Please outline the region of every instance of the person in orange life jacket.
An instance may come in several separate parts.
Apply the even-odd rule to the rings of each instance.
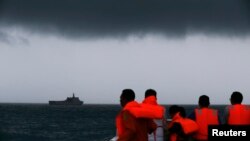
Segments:
[[[135,118],[129,111],[130,108],[136,107],[140,107],[140,104],[137,103],[134,99],[135,99],[135,95],[133,90],[131,89],[124,89],[120,97],[120,103],[123,108],[116,118],[116,124],[118,137],[117,141],[147,141],[148,139],[148,133],[152,133],[157,127],[155,123],[154,123],[152,119],[139,118]]]
[[[164,132],[166,129],[166,122],[165,117],[165,113],[164,111],[162,117],[163,118],[158,119],[154,119],[154,121],[157,125],[157,128],[153,134],[149,134],[148,140],[151,141],[163,141],[164,139]],[[157,100],[157,92],[153,89],[147,89],[145,92],[145,98],[142,103],[143,104],[148,104],[163,107],[161,108],[165,111],[165,107],[158,105]]]
[[[190,114],[188,118],[189,118],[193,120],[198,124],[199,128],[199,129],[194,136],[195,140],[200,141],[204,141],[208,140],[208,125],[217,125],[220,123],[218,111],[214,109],[209,108],[210,102],[209,98],[207,95],[203,95],[199,97],[198,105],[199,103],[199,108],[197,108]]]
[[[172,119],[172,120],[168,126],[169,136],[169,141],[188,141],[193,138],[192,137],[195,132],[198,131],[198,125],[192,120],[188,118],[186,118],[186,113],[184,108],[176,105],[171,105],[169,109],[169,113]]]
[[[250,125],[250,107],[246,105],[242,104],[241,104],[243,100],[243,96],[240,92],[236,91],[231,94],[231,98],[230,99],[231,105],[227,106],[225,109],[225,116],[224,114],[225,123],[231,125]]]

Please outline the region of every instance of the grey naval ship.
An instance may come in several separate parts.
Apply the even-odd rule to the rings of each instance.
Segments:
[[[83,105],[83,101],[82,101],[77,97],[75,97],[74,92],[72,97],[67,97],[67,99],[62,101],[49,101],[49,105]]]

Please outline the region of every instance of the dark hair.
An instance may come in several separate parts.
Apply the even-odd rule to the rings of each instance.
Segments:
[[[199,105],[202,107],[208,107],[210,104],[209,97],[207,95],[203,95],[199,97]]]
[[[135,98],[135,94],[133,90],[131,89],[125,89],[121,92],[123,93],[120,95],[128,101],[133,101]]]
[[[145,91],[145,98],[149,96],[155,96],[156,98],[157,92],[153,89],[149,89]]]
[[[236,91],[232,93],[231,98],[231,102],[235,104],[240,104],[242,102],[243,98],[243,96],[240,92]]]
[[[178,111],[179,113],[179,106],[177,105],[171,105],[169,108],[169,112],[170,116],[172,113],[173,115],[177,113]]]
[[[176,105],[171,105],[173,106],[170,106],[169,110],[169,114],[172,115],[174,115],[179,112],[181,117],[186,117],[186,112],[184,108],[184,107]]]
[[[180,112],[180,116],[182,117],[186,117],[186,113],[185,108],[180,106],[178,109],[178,112]]]

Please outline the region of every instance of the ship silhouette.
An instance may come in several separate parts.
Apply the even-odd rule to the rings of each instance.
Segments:
[[[75,97],[74,92],[72,97],[67,97],[67,99],[62,101],[49,101],[49,105],[83,105],[83,101],[82,101],[77,97]]]

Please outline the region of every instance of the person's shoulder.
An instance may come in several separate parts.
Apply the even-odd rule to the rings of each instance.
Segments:
[[[135,117],[129,112],[130,111],[125,110],[123,111],[122,111],[121,115],[123,120],[127,120]]]

